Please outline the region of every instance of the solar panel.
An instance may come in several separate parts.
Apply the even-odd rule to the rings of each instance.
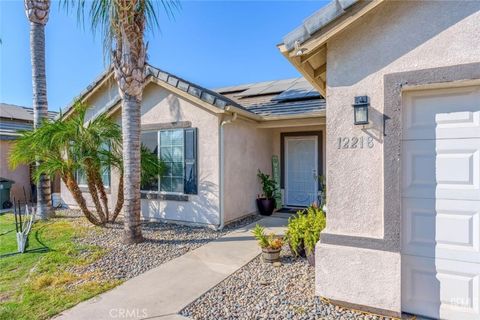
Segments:
[[[309,98],[321,97],[320,93],[313,88],[313,86],[304,79],[298,79],[293,85],[272,99],[272,101],[299,100]]]

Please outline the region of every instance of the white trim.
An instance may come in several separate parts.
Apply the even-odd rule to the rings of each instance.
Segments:
[[[288,160],[289,162],[288,155],[289,141],[298,140],[313,140],[315,143],[314,158],[315,156],[315,167],[314,169],[318,176],[318,136],[314,135],[309,136],[288,136],[284,137],[284,146],[285,144],[284,153],[285,161],[284,170],[285,178],[284,176],[285,182],[284,189],[285,197],[284,206],[299,206],[299,203],[291,203],[288,198],[289,193],[288,192]],[[313,189],[313,194],[317,194],[317,183],[312,183]]]

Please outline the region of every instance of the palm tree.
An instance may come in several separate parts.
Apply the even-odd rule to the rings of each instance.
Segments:
[[[32,75],[33,99],[34,121],[34,128],[38,128],[42,121],[47,118],[48,114],[47,91],[45,65],[45,26],[48,20],[50,5],[50,0],[24,0],[25,10],[26,15],[30,23],[30,44]],[[53,213],[51,202],[51,188],[50,179],[45,175],[42,176],[37,183],[37,215],[43,219],[50,217]]]
[[[145,82],[146,53],[147,47],[143,39],[147,27],[158,27],[157,10],[158,3],[161,3],[169,15],[178,7],[178,1],[163,0],[159,1],[149,0],[116,0],[70,1],[66,0],[67,8],[70,3],[77,7],[77,17],[83,17],[86,3],[90,4],[90,15],[93,32],[99,27],[103,30],[103,35],[105,52],[108,52],[113,66],[114,77],[118,85],[119,94],[122,98],[122,128],[123,140],[124,192],[125,199],[124,208],[125,225],[124,242],[129,243],[137,243],[143,241],[140,218],[140,187],[141,179],[140,160],[141,154],[140,131],[140,116],[142,96]]]
[[[39,179],[44,173],[51,176],[59,175],[84,215],[93,225],[104,225],[108,222],[114,222],[118,216],[124,203],[123,188],[123,171],[121,145],[121,127],[104,114],[92,120],[86,121],[87,106],[80,104],[76,104],[73,114],[69,118],[43,122],[41,126],[33,131],[25,131],[14,143],[10,156],[10,165],[14,168],[20,164],[31,164],[40,159],[40,164],[34,172],[35,179]],[[104,168],[115,168],[120,174],[117,200],[114,211],[110,214],[108,207],[108,201],[101,175]],[[147,178],[163,174],[166,168],[165,164],[151,154],[147,149],[143,147],[141,173]],[[86,177],[88,189],[95,207],[95,212],[89,209],[78,184],[78,172],[84,172]]]

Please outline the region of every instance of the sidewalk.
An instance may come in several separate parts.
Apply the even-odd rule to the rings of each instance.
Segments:
[[[177,315],[179,311],[253,259],[261,252],[251,233],[251,229],[258,223],[277,233],[282,234],[287,223],[288,214],[276,214],[271,217],[266,217],[256,222],[234,231],[222,237],[144,273],[103,294],[79,304],[71,309],[65,311],[54,319],[59,320],[64,320],[143,319],[161,319],[178,320],[187,318]]]

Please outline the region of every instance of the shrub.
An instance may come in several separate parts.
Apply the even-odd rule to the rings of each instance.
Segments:
[[[314,251],[316,243],[320,240],[320,235],[321,231],[325,228],[326,224],[326,219],[325,215],[322,210],[315,205],[312,205],[305,210],[306,222],[306,226],[304,236],[304,244],[307,255],[310,255]]]
[[[294,217],[289,218],[289,222],[287,227],[286,238],[294,254],[298,256],[302,248],[305,248],[307,255],[310,255],[314,250],[316,244],[319,240],[321,231],[326,227],[326,220],[325,215],[322,210],[315,205],[311,205],[311,206],[302,211],[298,211]]]
[[[306,217],[303,213],[303,211],[298,211],[295,216],[289,218],[288,223],[286,234],[286,238],[289,244],[291,249],[295,256],[299,256],[301,252],[304,247],[304,237],[306,226]]]

